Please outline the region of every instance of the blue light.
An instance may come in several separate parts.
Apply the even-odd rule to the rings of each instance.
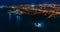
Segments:
[[[9,13],[9,22],[11,22],[11,13]]]
[[[34,22],[33,26],[34,24],[34,27],[40,28],[44,28],[45,30],[45,25],[47,21],[47,19],[43,19],[45,20],[41,20]]]
[[[42,27],[42,24],[40,23],[34,23],[35,27]]]
[[[35,5],[31,5],[31,7],[35,7]]]
[[[17,24],[20,24],[21,17],[17,15],[16,16],[16,20]]]

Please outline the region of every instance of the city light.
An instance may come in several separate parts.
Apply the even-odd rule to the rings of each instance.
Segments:
[[[41,6],[32,4],[30,5],[28,5],[24,6],[26,5],[18,6],[11,6],[11,9],[12,7],[14,11],[11,11],[11,13],[15,13],[20,15],[23,14],[28,14],[29,12],[29,15],[40,14],[42,14],[46,16],[45,13],[50,12],[48,13],[52,13],[46,18],[50,18],[56,15],[60,14],[59,10],[60,12],[60,6],[57,5],[59,4],[43,4],[45,5],[41,4],[39,5]],[[24,9],[22,8],[20,7],[24,7]],[[43,8],[43,6],[44,6],[44,7]],[[28,9],[28,7],[29,7],[29,8]],[[56,8],[53,8],[54,7]],[[48,8],[48,9],[47,10],[47,8]],[[19,10],[16,10],[17,9]],[[10,13],[10,10],[9,11]]]
[[[31,5],[31,7],[35,7],[35,5]]]

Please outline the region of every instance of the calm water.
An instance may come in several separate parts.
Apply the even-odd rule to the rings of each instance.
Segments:
[[[0,24],[1,32],[60,32],[60,15],[57,15],[57,16],[50,19],[47,19],[47,17],[43,15],[40,14],[31,16],[30,15],[26,15],[26,14],[18,16],[19,15],[14,14],[10,14],[7,12],[2,12],[4,11],[0,12]],[[44,27],[43,28],[39,27],[41,28],[34,27],[33,23],[37,23],[37,22],[41,23],[40,22],[44,24]]]

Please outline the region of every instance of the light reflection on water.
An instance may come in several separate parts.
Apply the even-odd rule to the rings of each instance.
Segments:
[[[18,25],[19,24],[21,19],[21,17],[17,15],[16,17],[16,21]]]
[[[11,23],[12,19],[13,14],[14,15],[16,20],[16,23],[19,24],[20,24],[21,17],[17,15],[14,13],[9,13],[9,23]],[[14,17],[13,16],[13,18],[14,18]]]
[[[9,13],[9,23],[11,20],[11,13]]]

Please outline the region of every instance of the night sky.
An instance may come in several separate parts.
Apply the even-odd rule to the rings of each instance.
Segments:
[[[47,3],[45,2],[49,3],[53,3],[60,4],[60,0],[0,0],[0,5],[15,5],[26,4],[38,4]]]

